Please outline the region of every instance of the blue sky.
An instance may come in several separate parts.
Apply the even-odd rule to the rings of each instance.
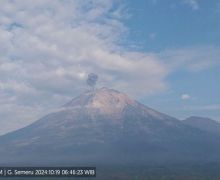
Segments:
[[[146,1],[142,0],[137,1],[131,1],[127,2],[131,15],[132,16],[125,21],[130,30],[129,32],[129,36],[124,45],[133,48],[135,47],[138,51],[147,52],[158,54],[167,50],[195,49],[199,48],[204,49],[200,51],[208,51],[209,47],[216,48],[219,52],[220,38],[220,1],[216,0],[211,1],[199,0],[178,1],[172,0],[163,1],[161,0],[150,0]],[[211,117],[217,120],[220,120],[220,85],[219,87],[220,78],[219,63],[197,71],[190,71],[180,67],[179,69],[168,75],[165,79],[168,85],[168,89],[161,93],[143,98],[139,98],[143,103],[167,113],[183,119],[191,115]],[[207,64],[212,58],[216,58],[216,62],[220,62],[220,56],[212,57],[212,54],[205,54],[197,57],[199,62],[203,58],[207,58]],[[199,50],[197,53],[200,54]]]
[[[132,17],[126,22],[131,29],[130,34],[131,41],[133,41],[140,45],[140,49],[144,51],[152,51],[156,52],[161,51],[168,48],[178,48],[194,46],[209,45],[214,45],[218,46],[220,37],[219,32],[220,29],[219,24],[219,1],[217,0],[208,1],[202,0],[182,0],[177,1],[173,0],[168,0],[164,1],[160,0],[155,1],[147,0],[148,1],[140,0],[136,1],[129,1],[128,5],[131,12],[132,12]],[[154,34],[153,39],[151,34]]]
[[[2,0],[0,8],[0,115],[1,122],[0,134],[25,126],[57,108],[88,88],[85,83],[88,74],[95,71],[99,76],[98,87],[105,86],[123,91],[132,97],[153,108],[181,119],[194,115],[210,117],[220,121],[220,87],[218,83],[220,75],[219,67],[220,47],[220,0],[209,1],[205,0],[139,0],[135,1],[129,0],[89,0],[85,1],[77,0],[73,1],[67,0],[40,0],[36,1],[22,0],[16,0],[12,1]]]

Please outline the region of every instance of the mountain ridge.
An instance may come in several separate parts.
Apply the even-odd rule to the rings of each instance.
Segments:
[[[0,157],[2,162],[7,162],[11,159],[10,163],[20,162],[24,163],[29,162],[33,163],[37,162],[50,164],[54,161],[60,162],[85,162],[98,163],[100,159],[104,159],[106,163],[146,163],[158,163],[194,161],[206,161],[218,158],[220,149],[219,142],[219,138],[199,129],[186,125],[177,119],[168,115],[161,113],[142,104],[130,98],[125,94],[118,91],[106,88],[103,88],[92,91],[87,91],[78,96],[58,110],[45,116],[28,126],[16,131],[0,137]],[[205,154],[207,148],[214,145],[216,146],[211,155]],[[39,160],[39,157],[44,157],[44,160]]]
[[[183,121],[184,124],[189,125],[191,126],[199,129],[205,131],[212,133],[219,134],[220,136],[220,123],[212,119],[206,117],[192,116],[188,118],[187,118],[184,120]]]

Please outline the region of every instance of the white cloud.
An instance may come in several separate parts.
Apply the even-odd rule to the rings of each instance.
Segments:
[[[157,34],[155,33],[150,33],[149,36],[150,39],[154,40],[156,38]]]
[[[97,73],[100,77],[99,86],[106,86],[124,91],[135,96],[140,96],[162,91],[166,86],[163,80],[167,73],[161,62],[154,56],[148,54],[136,52],[129,52],[118,45],[123,36],[127,34],[127,29],[120,20],[128,17],[125,7],[119,3],[113,0],[64,1],[54,0],[40,0],[32,2],[28,0],[18,0],[12,1],[2,0],[0,8],[1,15],[0,20],[0,93],[2,97],[0,114],[2,121],[10,121],[13,125],[17,120],[24,125],[30,122],[30,118],[34,119],[35,115],[47,111],[64,103],[73,96],[86,89],[85,80],[88,73],[93,72]],[[13,97],[13,101],[9,103],[8,100]],[[32,113],[35,109],[38,113]]]
[[[194,10],[198,10],[199,8],[199,4],[198,0],[184,0],[183,2],[188,5]]]
[[[27,124],[36,119],[40,116],[63,104],[74,96],[87,88],[85,82],[87,74],[91,72],[96,72],[99,76],[98,86],[106,86],[120,90],[134,96],[145,96],[160,92],[166,89],[167,85],[164,79],[171,73],[177,69],[182,67],[195,70],[200,70],[215,64],[216,58],[220,51],[214,48],[206,49],[169,50],[159,53],[148,53],[129,51],[119,45],[129,30],[122,24],[122,19],[129,17],[125,7],[117,0],[90,0],[86,1],[76,0],[72,1],[48,0],[40,0],[36,1],[24,0],[13,0],[15,1],[2,0],[0,8],[0,102],[1,109],[0,112],[1,121],[7,122],[7,126],[4,130],[12,129],[10,125],[15,124],[19,121],[20,127]]]
[[[182,94],[181,97],[182,100],[188,100],[192,97],[188,94]]]
[[[215,66],[219,65],[220,61],[219,62],[220,53],[220,49],[216,47],[208,46],[204,47],[194,47],[178,49],[171,49],[163,51],[158,54],[158,57],[166,63],[167,68],[171,70],[171,71],[175,71],[180,69],[184,69],[188,70],[192,72],[196,72]]]

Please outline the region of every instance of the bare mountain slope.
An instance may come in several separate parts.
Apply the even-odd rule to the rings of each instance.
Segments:
[[[176,119],[147,107],[130,98],[123,93],[107,88],[102,88],[94,91],[87,91],[66,104],[57,111],[46,116],[26,127],[0,137],[0,155],[1,163],[28,163],[32,164],[41,163],[46,163],[51,164],[55,162],[63,163],[68,162],[87,162],[96,163],[104,160],[105,163],[158,163],[196,161],[210,161],[219,157],[219,138],[209,133],[187,125]],[[216,147],[210,151],[209,147],[214,145]],[[206,154],[208,150],[211,154]]]

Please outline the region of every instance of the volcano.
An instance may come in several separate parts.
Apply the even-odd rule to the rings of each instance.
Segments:
[[[219,136],[188,125],[171,116],[161,113],[142,104],[130,98],[125,94],[115,90],[106,88],[102,88],[96,90],[86,91],[63,106],[56,111],[47,115],[28,126],[7,134],[0,137],[0,164],[14,165],[16,164],[29,165],[46,164],[50,165],[59,164],[95,164],[99,163],[110,164],[150,164],[154,163],[159,164],[167,163],[186,162],[194,162],[219,161],[220,149]]]

